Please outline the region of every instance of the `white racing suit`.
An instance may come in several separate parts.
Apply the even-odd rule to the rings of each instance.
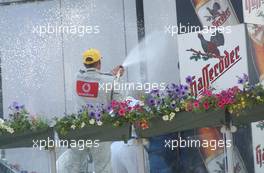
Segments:
[[[145,148],[146,147],[147,147],[149,143],[146,139],[137,139],[137,136],[134,127],[132,127],[132,139],[130,139],[126,144],[122,141],[114,142],[111,146],[112,167],[114,173],[150,173],[149,166],[148,154]],[[140,102],[131,97],[126,99],[130,100],[130,101],[129,105],[133,107],[134,106]]]
[[[111,153],[110,149],[111,145],[111,142],[102,142],[98,148],[84,149],[86,150],[81,151],[77,149],[69,149],[61,155],[57,161],[58,173],[112,173],[111,162]],[[103,89],[107,85],[111,85],[115,78],[110,74],[102,73],[92,67],[91,69],[82,70],[78,73],[76,83],[76,90],[75,92],[77,96],[77,108],[80,109],[83,105],[90,104],[108,104],[111,102],[113,95],[113,91],[111,90],[106,91]]]
[[[111,146],[111,152],[113,173],[149,173],[149,164],[147,151],[145,149],[144,145],[147,145],[147,141],[146,141],[142,139],[130,139],[127,144],[122,141],[116,142],[114,142]]]

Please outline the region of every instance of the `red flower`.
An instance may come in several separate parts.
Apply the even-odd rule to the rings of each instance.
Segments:
[[[128,107],[128,111],[132,111],[133,109],[133,107]]]
[[[118,106],[119,105],[117,101],[113,100],[111,103],[112,108],[114,108]]]
[[[207,110],[208,110],[210,105],[207,101],[203,103],[203,107]]]
[[[119,115],[123,117],[124,116],[125,116],[126,111],[124,110],[126,109],[120,109],[118,112]]]
[[[224,105],[222,101],[219,101],[218,103],[218,107],[222,108],[223,110],[224,106]]]
[[[212,96],[212,91],[208,89],[205,89],[203,93],[204,96],[208,96],[208,97]]]
[[[149,128],[148,122],[146,120],[142,120],[139,124],[140,124],[140,126],[143,130]]]
[[[121,101],[120,106],[124,108],[127,107],[127,103],[126,102],[122,102]]]
[[[227,98],[223,98],[221,101],[223,105],[226,105],[228,101],[227,102]]]
[[[193,104],[195,108],[199,108],[199,106],[200,106],[198,101],[195,101]]]

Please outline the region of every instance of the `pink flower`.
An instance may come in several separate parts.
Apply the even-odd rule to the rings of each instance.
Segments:
[[[195,101],[193,104],[195,108],[199,108],[199,106],[200,106],[198,101]]]
[[[223,105],[226,105],[228,102],[227,98],[222,98],[222,100],[221,101]]]
[[[125,116],[126,111],[124,110],[126,109],[120,109],[118,112],[119,115],[123,117],[124,116]]]
[[[111,105],[113,108],[119,105],[117,101],[113,100],[111,103]]]
[[[210,105],[207,101],[203,103],[203,107],[207,110],[208,110]]]
[[[132,108],[136,110],[137,110],[141,108],[139,105],[136,105]]]
[[[128,107],[128,111],[132,111],[133,109],[133,107]]]
[[[122,102],[121,101],[120,106],[124,108],[127,107],[127,103],[126,102]]]
[[[208,89],[205,89],[203,93],[204,96],[208,96],[208,97],[212,96],[212,91]]]
[[[239,92],[240,92],[240,90],[238,86],[236,86],[230,89],[233,91],[234,95],[235,94]]]
[[[220,94],[216,94],[216,98],[220,99],[221,97],[221,95]]]
[[[222,101],[219,101],[218,103],[218,107],[223,109],[224,107],[224,105]]]

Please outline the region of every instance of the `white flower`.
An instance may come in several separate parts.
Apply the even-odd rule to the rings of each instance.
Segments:
[[[102,124],[102,121],[97,121],[97,125],[100,126],[102,126],[103,122]]]
[[[4,124],[4,121],[1,117],[0,120],[0,124]]]
[[[179,112],[180,110],[177,106],[175,109],[176,112]]]
[[[76,126],[74,124],[73,126],[72,124],[71,129],[75,130]]]
[[[256,99],[259,100],[262,98],[259,96],[257,96]]]
[[[95,120],[94,119],[90,119],[89,122],[92,126],[93,125],[95,124]]]
[[[6,129],[8,133],[14,134],[12,133],[14,133],[14,129],[10,127],[7,127]]]
[[[165,115],[161,118],[165,121],[168,121],[169,120],[169,116],[167,115]]]
[[[109,113],[111,117],[115,117],[115,113],[114,115],[113,111],[109,112]]]
[[[170,122],[175,116],[175,113],[173,112],[171,112],[170,115],[170,120],[169,118]]]
[[[81,124],[81,128],[82,128],[86,125],[85,124],[83,121]]]
[[[176,104],[176,101],[174,100],[173,99],[172,104]]]

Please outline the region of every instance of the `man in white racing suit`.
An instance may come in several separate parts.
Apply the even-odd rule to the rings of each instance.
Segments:
[[[99,51],[95,49],[90,49],[85,51],[83,55],[83,63],[86,68],[78,72],[76,82],[76,86],[77,106],[79,110],[83,106],[89,104],[109,104],[114,96],[114,93],[111,87],[106,88],[106,86],[110,86],[114,81],[115,77],[118,73],[122,76],[124,72],[124,68],[122,66],[118,66],[113,69],[111,73],[104,73],[100,72],[101,66],[101,55]],[[101,142],[98,148],[86,149],[82,151],[79,151],[78,148],[73,149],[69,149],[60,156],[57,162],[58,168],[58,173],[112,173],[111,162],[111,153],[110,149],[111,145],[111,142]]]

